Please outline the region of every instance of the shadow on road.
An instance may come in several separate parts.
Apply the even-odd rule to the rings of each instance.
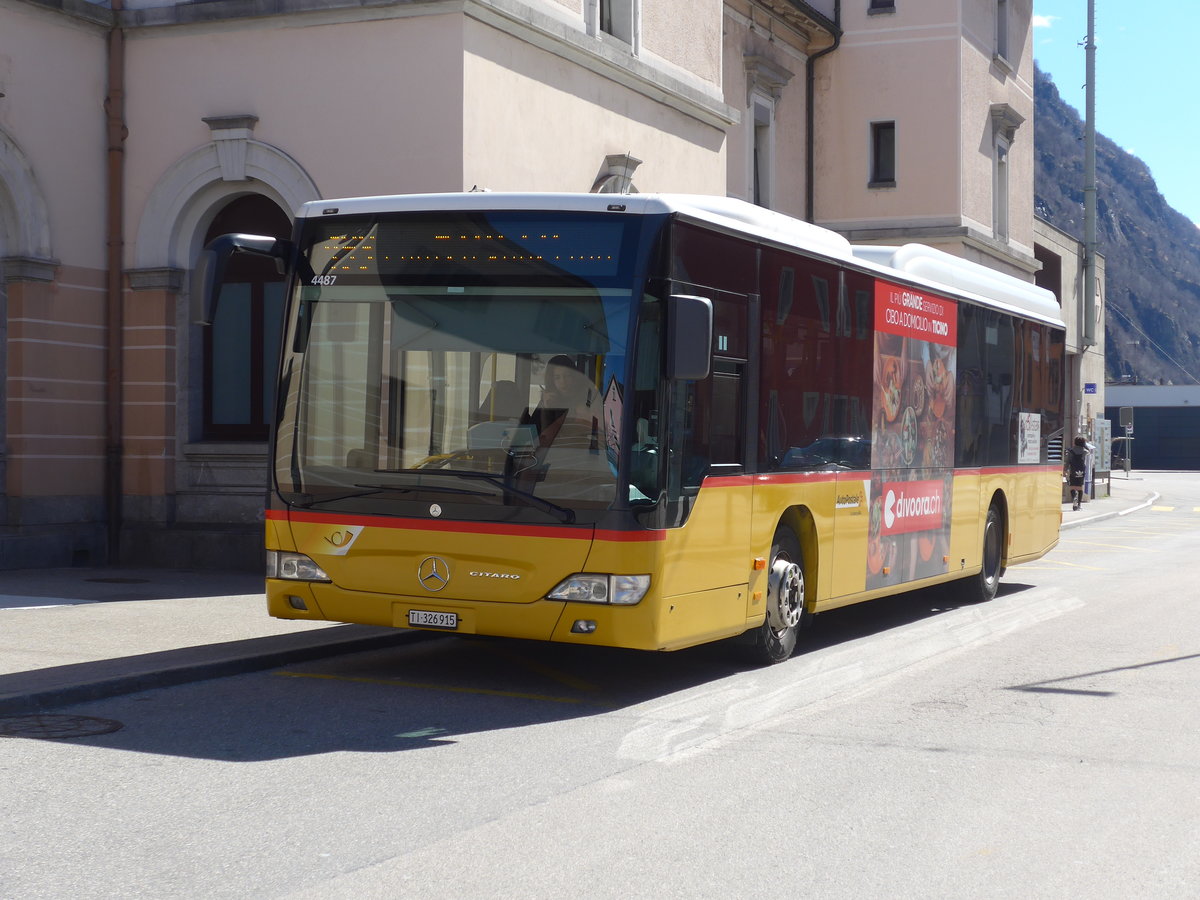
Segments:
[[[337,752],[389,753],[440,748],[475,733],[570,722],[583,730],[600,714],[665,700],[700,689],[705,693],[777,690],[805,670],[807,656],[942,615],[962,607],[951,586],[924,590],[823,613],[815,618],[796,657],[762,672],[753,683],[725,681],[753,670],[742,662],[733,643],[727,641],[665,654],[523,641],[422,634],[381,649],[316,659],[267,672],[215,679],[87,703],[57,711],[64,715],[99,717],[122,726],[108,733],[64,737],[49,715],[46,739],[84,743],[107,749],[234,762],[283,759]],[[1027,589],[1011,583],[1000,588],[1007,595]]]

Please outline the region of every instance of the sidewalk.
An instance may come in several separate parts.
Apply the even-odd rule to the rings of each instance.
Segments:
[[[150,569],[73,569],[0,571],[0,716],[21,715],[55,707],[154,688],[272,668],[326,655],[377,648],[413,639],[414,632],[370,627],[272,619],[266,614],[262,578],[251,574]],[[1111,496],[1085,503],[1079,512],[1064,504],[1062,529],[1075,528],[1145,508],[1159,496],[1147,480],[1136,472],[1127,480],[1122,472],[1112,478]]]
[[[1124,515],[1149,506],[1160,496],[1147,478],[1151,473],[1132,472],[1127,478],[1123,472],[1115,472],[1110,479],[1110,496],[1084,502],[1079,511],[1073,510],[1070,503],[1062,504],[1062,528],[1064,530]]]
[[[336,653],[370,649],[412,639],[413,632],[360,626],[273,619],[266,614],[262,576],[240,573],[157,569],[71,568],[67,569],[0,571],[0,716],[27,714],[49,708],[154,688],[265,669]]]

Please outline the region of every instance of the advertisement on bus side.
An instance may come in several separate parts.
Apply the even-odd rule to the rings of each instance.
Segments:
[[[957,305],[954,301],[883,281],[875,282],[874,401],[872,423],[872,482],[867,567],[867,589],[909,581],[947,572],[954,445]]]

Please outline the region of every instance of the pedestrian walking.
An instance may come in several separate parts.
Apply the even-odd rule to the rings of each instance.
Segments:
[[[1074,510],[1080,510],[1087,468],[1088,450],[1086,439],[1081,435],[1075,438],[1072,446],[1068,449],[1064,463],[1064,470],[1067,476],[1070,493]]]

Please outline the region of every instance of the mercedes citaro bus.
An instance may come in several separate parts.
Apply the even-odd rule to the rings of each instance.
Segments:
[[[1006,566],[1038,558],[1056,545],[1060,524],[1064,327],[1059,306],[1046,290],[922,245],[857,247],[827,230],[733,199],[695,196],[464,193],[327,200],[303,205],[290,240],[239,234],[218,238],[203,252],[194,292],[211,320],[232,254],[272,256],[288,273],[266,510],[267,600],[271,616],[658,650],[735,637],[763,663],[787,659],[808,616],[836,607],[951,580],[976,599],[991,599]]]

